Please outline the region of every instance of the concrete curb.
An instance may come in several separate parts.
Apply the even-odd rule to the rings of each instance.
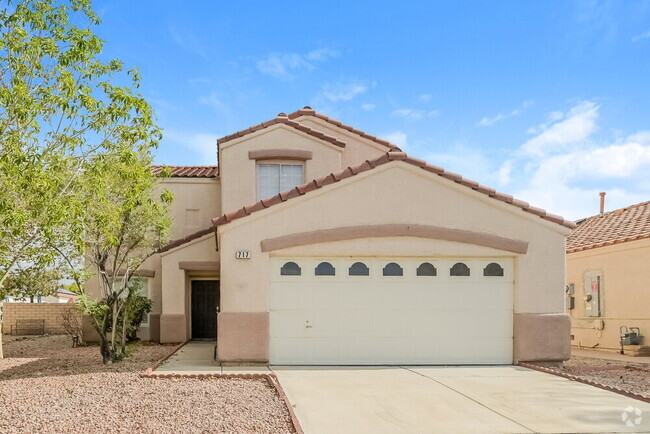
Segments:
[[[186,341],[174,347],[172,351],[149,367],[144,371],[140,373],[140,377],[149,377],[153,376],[153,371],[159,367],[167,360],[184,346],[189,341]]]
[[[520,366],[541,372],[554,375],[595,387],[612,392],[644,402],[650,403],[650,398],[645,397],[634,393],[588,380],[569,374],[557,371],[553,369],[539,366],[524,362],[520,362],[519,365]]]

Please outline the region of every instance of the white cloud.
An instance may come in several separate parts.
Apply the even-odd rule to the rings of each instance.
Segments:
[[[419,120],[426,117],[435,117],[439,116],[440,112],[439,110],[432,110],[428,111],[406,108],[402,108],[404,109],[400,109],[394,110],[391,114],[392,116],[399,117],[410,120]]]
[[[431,101],[432,99],[432,95],[428,94],[422,94],[418,96],[419,101],[426,103]]]
[[[367,104],[362,104],[361,108],[366,111],[371,111],[375,109],[376,107],[376,105],[371,103],[365,103]]]
[[[636,42],[643,39],[647,39],[650,38],[650,30],[647,31],[633,37],[632,40],[632,42]]]
[[[196,156],[197,164],[208,165],[217,165],[217,139],[222,136],[219,134],[202,132],[198,133],[194,132],[187,132],[174,129],[166,129],[164,132],[164,140],[168,140],[193,152]]]
[[[558,112],[552,112],[549,123],[541,125],[534,129],[528,130],[538,132],[538,135],[529,140],[521,147],[521,151],[525,154],[535,156],[542,156],[550,152],[562,151],[571,145],[582,144],[597,130],[596,122],[600,105],[590,101],[583,101],[561,116]]]
[[[408,152],[409,147],[407,134],[401,131],[396,131],[388,133],[379,136],[385,139],[399,147],[403,152]]]
[[[369,87],[374,85],[374,83],[368,84],[362,81],[354,80],[348,80],[346,81],[341,81],[334,83],[327,83],[323,85],[321,92],[322,96],[328,100],[333,102],[342,101],[348,101],[359,95],[368,91]]]
[[[317,63],[324,62],[339,56],[339,52],[335,50],[327,48],[324,48],[311,51],[305,54],[293,53],[271,53],[256,62],[256,66],[260,73],[283,80],[290,80],[295,78],[295,74],[302,70],[311,70],[315,69]]]
[[[311,51],[304,56],[309,60],[316,62],[321,62],[329,60],[329,59],[339,57],[340,53],[336,50],[328,48],[323,48]]]
[[[515,196],[566,218],[576,219],[596,214],[598,210],[598,192],[607,191],[607,209],[615,209],[645,200],[650,197],[650,183],[647,175],[650,171],[650,131],[642,131],[614,141],[599,141],[596,136],[599,105],[587,100],[577,104],[565,113],[555,111],[548,114],[547,121],[533,129],[537,135],[525,143],[514,153],[512,158],[502,163],[498,173],[498,179],[502,185],[511,185]]]
[[[519,107],[514,109],[509,112],[505,113],[501,112],[494,116],[490,117],[483,117],[477,124],[477,126],[488,127],[493,125],[498,122],[511,117],[517,116],[523,112],[527,108],[533,105],[535,101],[527,100],[522,103]]]

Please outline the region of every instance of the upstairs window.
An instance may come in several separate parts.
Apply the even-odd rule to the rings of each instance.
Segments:
[[[304,168],[302,164],[259,164],[257,167],[257,199],[260,200],[274,196],[281,192],[288,190],[304,183]]]

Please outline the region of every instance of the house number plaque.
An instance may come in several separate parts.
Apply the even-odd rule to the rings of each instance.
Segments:
[[[252,255],[251,256],[251,251],[245,251],[241,250],[243,251],[236,251],[236,259],[251,259]]]

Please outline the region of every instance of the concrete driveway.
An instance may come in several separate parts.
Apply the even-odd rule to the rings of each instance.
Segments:
[[[469,432],[473,433],[584,432],[650,432],[650,404],[552,375],[514,366],[492,367],[272,367],[293,406],[306,434],[331,433],[411,433]],[[621,417],[626,409],[631,410],[627,415],[632,427],[628,427]],[[642,412],[642,420],[637,424],[636,408]]]

